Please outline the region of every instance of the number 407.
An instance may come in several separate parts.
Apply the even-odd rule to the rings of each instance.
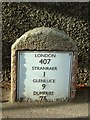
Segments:
[[[39,62],[39,63],[44,64],[49,64],[51,60],[52,59],[41,59]]]

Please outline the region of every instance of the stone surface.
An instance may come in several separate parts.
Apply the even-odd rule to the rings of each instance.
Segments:
[[[38,51],[42,50],[50,51],[54,50],[52,51],[71,51],[73,52],[72,65],[72,71],[71,86],[71,90],[70,97],[71,99],[75,97],[75,93],[76,89],[75,85],[76,83],[77,65],[77,59],[78,61],[77,57],[78,53],[77,53],[78,51],[76,46],[72,39],[68,37],[64,31],[61,31],[57,29],[44,27],[39,27],[41,28],[36,28],[27,32],[24,34],[18,39],[16,41],[12,46],[11,49],[11,101],[14,102],[16,98],[16,85],[17,81],[16,80],[17,76],[16,72],[17,74],[17,65],[16,67],[17,63],[17,51],[22,50],[33,50]]]

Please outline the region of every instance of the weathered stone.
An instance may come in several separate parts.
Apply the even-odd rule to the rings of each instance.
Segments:
[[[57,51],[72,51],[73,53],[72,64],[72,68],[71,89],[70,98],[71,100],[74,96],[75,98],[75,92],[76,90],[75,85],[76,81],[77,67],[77,60],[78,50],[74,42],[73,41],[64,31],[53,28],[45,27],[39,27],[41,28],[36,28],[27,32],[18,39],[16,41],[12,46],[11,49],[11,100],[13,103],[16,99],[16,86],[17,80],[16,82],[17,74],[17,65],[16,67],[17,63],[17,51],[22,50],[30,50],[30,51],[32,50],[39,51],[37,50],[41,51],[39,50],[50,51],[54,50]]]

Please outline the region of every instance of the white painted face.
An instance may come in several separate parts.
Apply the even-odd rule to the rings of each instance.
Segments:
[[[23,52],[18,52],[18,77],[17,92],[18,93],[17,95],[18,99],[23,98],[29,98],[33,100],[40,100],[40,98],[45,97],[45,99],[49,100],[64,99],[68,97],[69,97],[70,93],[70,84],[71,78],[72,60],[72,52],[68,52],[52,51],[53,52],[45,51],[21,51]]]

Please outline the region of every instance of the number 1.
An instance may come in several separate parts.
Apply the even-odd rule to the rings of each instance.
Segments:
[[[45,71],[43,74],[44,78],[45,76]]]

